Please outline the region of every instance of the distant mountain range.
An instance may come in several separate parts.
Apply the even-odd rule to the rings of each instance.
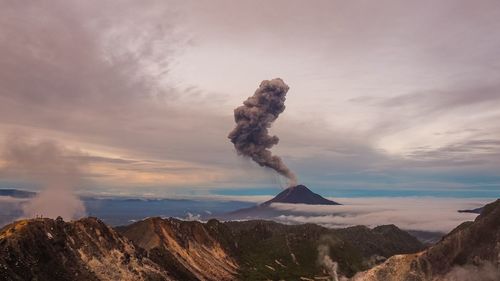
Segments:
[[[88,218],[66,223],[60,219],[34,219],[17,221],[6,226],[0,230],[0,280],[49,280],[53,281],[72,280],[282,280],[335,280],[332,268],[336,269],[335,274],[347,277],[354,281],[399,281],[404,280],[427,281],[470,280],[480,281],[499,280],[500,246],[500,200],[487,205],[474,222],[463,223],[436,244],[425,250],[420,242],[407,233],[392,225],[382,226],[371,229],[361,226],[338,229],[329,229],[314,224],[286,225],[268,221],[221,222],[213,219],[205,223],[172,219],[150,218],[122,227],[112,228],[95,218]],[[452,276],[472,277],[458,279]],[[338,263],[338,269],[332,262]]]
[[[207,220],[213,218],[221,220],[238,220],[259,219],[274,220],[280,222],[288,223],[287,216],[311,216],[307,212],[300,212],[303,208],[299,206],[288,209],[293,204],[303,204],[305,208],[315,205],[333,206],[332,211],[336,214],[337,209],[340,216],[344,215],[339,203],[326,199],[310,190],[305,185],[299,185],[284,190],[272,199],[257,205],[255,203],[238,201],[191,200],[179,199],[156,199],[113,197],[99,197],[85,196],[81,198],[86,208],[88,215],[98,217],[111,226],[123,225],[149,217],[157,216]],[[12,197],[20,200],[0,200],[0,227],[22,216],[22,202],[28,200],[36,195],[35,192],[13,189],[0,189],[0,199]],[[440,240],[444,233],[424,231],[407,230],[414,236],[427,245],[433,244]],[[465,212],[478,212],[481,208],[473,210],[461,210]],[[333,227],[345,227],[345,225],[339,225]],[[283,203],[289,206],[278,206]]]
[[[218,214],[223,214],[241,208],[255,206],[255,203],[249,202],[237,201],[197,200],[164,198],[140,198],[118,197],[90,196],[82,196],[81,199],[85,206],[86,211],[89,216],[99,217],[103,221],[112,226],[129,224],[134,221],[153,216],[187,218],[190,216],[201,219],[207,220],[212,216]],[[16,189],[0,189],[0,227],[22,216],[22,202],[26,201],[35,196],[36,192],[27,191]],[[9,200],[13,198],[18,200]]]
[[[0,196],[8,196],[16,198],[30,198],[34,197],[37,193],[35,192],[27,191],[16,189],[0,189]]]

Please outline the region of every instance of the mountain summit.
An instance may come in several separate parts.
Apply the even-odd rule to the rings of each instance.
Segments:
[[[272,199],[261,204],[263,206],[267,206],[273,203],[285,203],[298,204],[321,205],[342,205],[338,203],[327,199],[318,194],[314,193],[310,189],[303,185],[296,185],[298,186],[293,186],[286,189],[281,192]]]
[[[316,205],[343,205],[341,204],[327,199],[318,194],[314,193],[310,189],[303,185],[298,185],[287,188],[278,194],[272,199],[258,205],[252,207],[240,209],[223,215],[220,219],[228,220],[251,219],[271,219],[278,216],[286,214],[287,212],[277,209],[272,206],[273,203],[299,204]]]

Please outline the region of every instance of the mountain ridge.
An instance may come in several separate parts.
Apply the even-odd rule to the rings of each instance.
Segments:
[[[423,246],[419,241],[397,228],[389,227],[389,231],[402,243],[394,244],[394,239],[379,231],[365,228],[330,229],[313,224],[287,225],[269,221],[222,222],[212,219],[205,223],[172,219],[162,219],[157,217],[143,220],[127,226],[112,228],[95,218],[86,218],[65,223],[62,219],[34,219],[17,221],[6,226],[0,230],[0,280],[52,280],[56,281],[71,280],[79,281],[88,280],[236,280],[292,280],[302,277],[327,276],[324,267],[317,263],[319,246],[326,247],[331,251],[332,258],[339,261],[339,268],[343,274],[350,276],[361,270],[369,268],[373,256],[384,256],[384,259],[396,253],[410,253],[419,251]],[[355,242],[349,234],[359,232],[364,239]],[[386,246],[395,244],[394,248]]]
[[[441,239],[438,243],[419,253],[407,255],[396,255],[385,262],[365,272],[359,274],[351,280],[356,281],[394,281],[403,280],[426,281],[470,280],[479,281],[491,281],[500,280],[500,198],[495,201],[486,205],[479,216],[472,222],[465,222],[461,224]]]
[[[144,256],[144,251],[135,247],[130,241],[96,218],[89,217],[72,222],[65,222],[61,219],[54,219],[41,218],[17,221],[6,226],[0,230],[0,280],[45,280],[58,281],[73,280],[78,281],[89,280],[93,281],[102,280],[142,280],[146,281],[165,280],[173,280],[168,273]]]
[[[206,280],[332,280],[332,263],[337,263],[335,273],[355,281],[445,281],[458,280],[495,281],[500,279],[500,199],[485,206],[482,213],[472,222],[464,222],[445,236],[436,244],[426,249],[417,239],[393,225],[383,225],[371,229],[365,226],[355,226],[342,229],[331,229],[313,224],[287,225],[271,221],[257,220],[223,222],[213,219],[206,222],[186,221],[172,218],[164,219],[157,217],[148,218],[126,226],[111,228],[98,219],[91,217],[69,222],[43,218],[16,221],[0,229],[0,280],[50,280],[57,281],[76,280],[142,280],[146,281],[175,280],[191,281]],[[329,263],[324,263],[324,257],[328,257]]]

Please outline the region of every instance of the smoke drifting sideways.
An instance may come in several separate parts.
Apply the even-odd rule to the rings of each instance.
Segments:
[[[23,213],[23,217],[28,218],[32,218],[39,216],[54,218],[60,216],[66,220],[76,219],[85,215],[85,208],[81,200],[75,195],[74,190],[81,182],[81,168],[83,164],[79,157],[72,157],[68,151],[57,143],[52,141],[30,142],[25,137],[16,135],[17,136],[9,136],[6,140],[2,154],[5,164],[2,171],[10,176],[27,180],[41,186],[41,191],[32,199],[22,205]]]
[[[263,80],[253,96],[249,97],[242,105],[234,110],[234,118],[237,126],[232,130],[228,136],[239,154],[250,158],[261,166],[271,168],[281,175],[287,178],[289,186],[294,186],[298,183],[295,174],[287,167],[279,156],[273,155],[269,149],[280,141],[277,136],[270,136],[268,130],[272,124],[285,109],[286,94],[289,88],[282,79],[278,78],[271,80]]]

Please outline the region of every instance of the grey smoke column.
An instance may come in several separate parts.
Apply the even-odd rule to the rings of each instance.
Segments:
[[[269,149],[280,141],[277,136],[270,136],[268,130],[272,124],[285,109],[284,103],[286,94],[289,88],[280,77],[272,80],[263,80],[253,96],[249,97],[242,105],[234,110],[234,117],[237,125],[230,133],[228,137],[234,145],[238,154],[252,158],[257,163],[261,166],[272,168],[277,172],[289,179],[289,185],[293,186],[296,185],[296,177],[292,171],[285,165],[280,157],[273,155]]]

